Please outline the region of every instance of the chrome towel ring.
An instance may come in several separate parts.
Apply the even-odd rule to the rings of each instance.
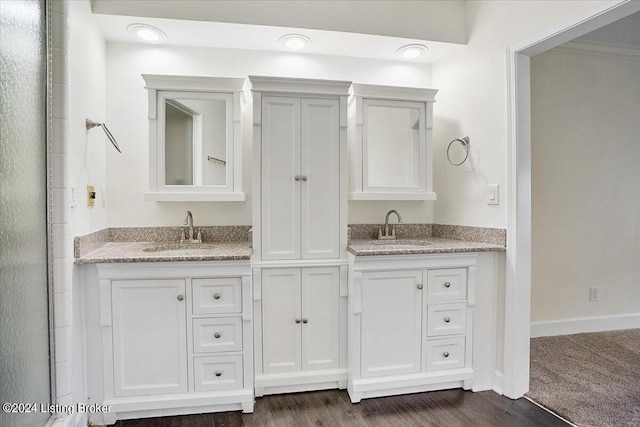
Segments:
[[[460,138],[456,138],[449,143],[447,150],[447,158],[450,163],[455,166],[459,166],[463,164],[467,160],[469,156],[469,150],[470,140],[468,136],[465,136]],[[456,142],[460,142],[465,149],[465,155],[463,160],[458,163],[454,163],[451,159],[450,155],[450,151],[452,146]]]

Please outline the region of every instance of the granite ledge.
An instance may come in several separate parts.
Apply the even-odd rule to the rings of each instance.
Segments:
[[[144,249],[152,249],[157,246],[159,242],[109,242],[98,248],[76,259],[74,264],[120,263],[153,262],[198,261],[222,261],[249,260],[252,252],[250,242],[244,241],[240,242],[225,242],[213,243],[213,248],[201,249],[184,249],[148,252]]]
[[[421,242],[425,242],[425,245],[419,245],[413,246],[394,243],[385,244],[370,240],[353,240],[347,245],[348,252],[356,256],[406,255],[425,254],[459,253],[470,252],[505,251],[505,246],[488,243],[465,241],[461,240],[433,237],[427,237],[408,239],[402,239],[402,241],[410,242],[414,241]]]

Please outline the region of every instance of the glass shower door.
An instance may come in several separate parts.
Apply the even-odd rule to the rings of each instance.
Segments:
[[[44,0],[0,0],[0,402],[47,404],[51,402],[50,367],[48,276],[47,262],[47,213],[46,130],[47,72],[46,17]],[[0,411],[0,425],[4,427],[18,427],[43,426],[51,415],[45,412],[19,413]]]

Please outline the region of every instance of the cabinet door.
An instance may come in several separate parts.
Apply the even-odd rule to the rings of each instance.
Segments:
[[[329,99],[302,99],[301,158],[303,180],[301,184],[301,228],[302,238],[301,243],[302,259],[339,258],[340,220],[340,188],[339,101]]]
[[[264,97],[262,101],[262,169],[261,184],[262,198],[261,202],[262,216],[262,256],[264,260],[281,259],[300,259],[300,188],[302,181],[294,178],[300,175],[300,98],[272,97]]]
[[[181,280],[121,280],[112,282],[113,353],[115,396],[127,396],[187,392],[187,370],[185,281]]]
[[[340,298],[340,282],[339,267],[325,267],[323,268],[302,268],[302,275],[302,369],[324,369],[337,368],[339,364],[339,346],[340,332],[339,328],[340,316],[339,306]]]
[[[409,270],[405,271],[373,272],[364,273],[362,279],[362,321],[361,356],[361,377],[368,377],[419,372],[421,368],[421,315],[422,291],[418,285],[422,283],[422,270]]]
[[[301,369],[301,288],[300,283],[302,271],[298,268],[287,268],[283,269],[262,269],[262,319],[263,373],[270,373],[296,371]]]

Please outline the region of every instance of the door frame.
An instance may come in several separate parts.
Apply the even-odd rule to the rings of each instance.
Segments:
[[[631,0],[617,0],[602,2],[528,39],[507,48],[508,166],[508,201],[507,266],[506,278],[504,330],[504,381],[502,389],[503,394],[513,399],[522,397],[529,389],[531,285],[531,124],[530,57],[534,56],[634,13],[640,11],[640,2]]]

